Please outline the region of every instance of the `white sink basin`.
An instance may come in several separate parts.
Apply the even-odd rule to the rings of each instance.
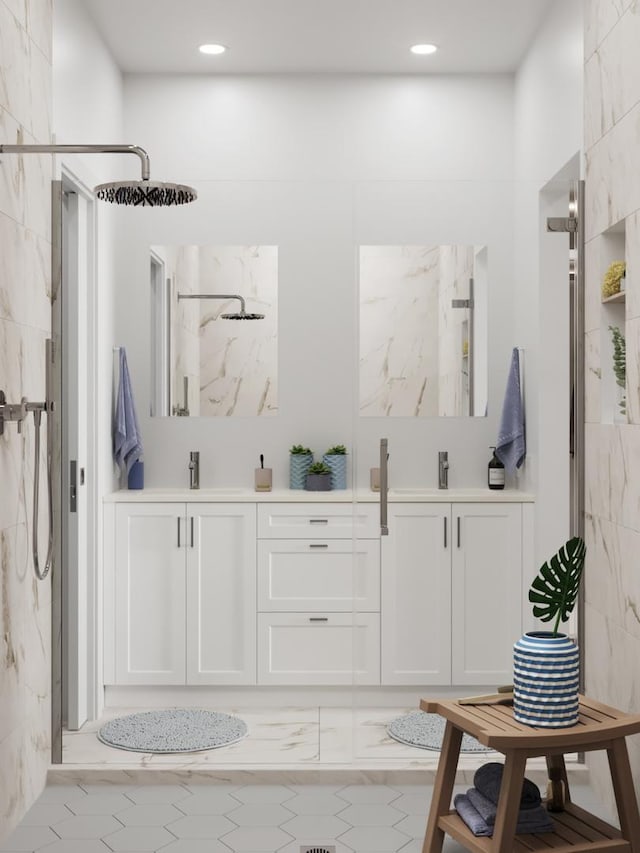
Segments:
[[[470,496],[483,495],[487,494],[488,489],[476,488],[470,488],[466,489],[462,488],[446,489],[412,487],[406,488],[392,488],[389,493],[390,495],[405,496],[441,496],[444,500],[449,496],[466,495]]]
[[[207,488],[195,490],[188,490],[197,492],[201,494],[220,494],[227,495],[225,494],[234,495],[248,493],[249,489],[240,487],[236,488],[237,487],[222,487],[220,488]]]

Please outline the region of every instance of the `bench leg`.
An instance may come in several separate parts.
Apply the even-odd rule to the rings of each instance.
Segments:
[[[494,831],[492,849],[493,853],[512,853],[526,764],[526,756],[522,750],[506,750],[505,755],[505,764],[502,778]]]
[[[607,750],[608,758],[620,823],[623,838],[629,842],[631,853],[640,853],[640,819],[634,785],[629,763],[627,747],[624,738],[616,738]]]
[[[422,853],[441,853],[444,839],[444,833],[438,826],[438,817],[449,812],[456,773],[463,731],[453,726],[451,722],[447,721],[436,777]]]
[[[546,755],[546,762],[548,773],[553,769],[559,768],[561,777],[564,783],[565,793],[565,801],[569,802],[571,801],[569,785],[564,758],[564,754],[555,754],[551,755]]]

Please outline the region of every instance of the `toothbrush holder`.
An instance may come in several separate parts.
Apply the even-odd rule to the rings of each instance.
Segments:
[[[267,492],[272,490],[272,468],[256,468],[254,471],[255,491],[260,492]]]

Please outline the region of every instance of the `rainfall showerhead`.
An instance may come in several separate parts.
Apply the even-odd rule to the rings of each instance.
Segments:
[[[137,155],[141,161],[141,181],[131,181],[109,182],[94,187],[98,199],[112,203],[123,205],[146,206],[168,206],[184,204],[194,201],[197,197],[197,190],[185,185],[150,181],[150,160],[145,150],[136,145],[75,145],[61,144],[41,145],[17,144],[15,145],[0,145],[0,154],[5,153],[129,153]]]
[[[142,181],[128,181],[110,182],[98,185],[94,189],[97,198],[103,201],[122,205],[143,206],[166,206],[186,204],[194,201],[197,197],[196,190],[186,185],[171,183]]]
[[[239,312],[233,313],[225,313],[220,315],[220,319],[237,320],[260,320],[265,318],[265,314],[255,313],[249,313],[243,310]]]
[[[241,304],[241,308],[239,312],[234,312],[224,313],[219,315],[220,319],[235,320],[260,320],[265,318],[265,314],[247,312],[245,306],[245,301],[243,297],[237,294],[186,294],[178,293],[178,301],[185,299],[213,299],[217,300],[238,299]]]

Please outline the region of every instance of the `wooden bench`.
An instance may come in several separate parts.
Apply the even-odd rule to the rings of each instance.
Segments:
[[[629,715],[598,702],[580,696],[579,723],[569,728],[555,729],[530,727],[515,721],[512,707],[501,705],[460,705],[457,700],[421,700],[420,707],[424,712],[441,714],[447,721],[423,847],[423,853],[441,853],[445,832],[473,853],[530,853],[537,851],[552,853],[640,853],[640,819],[625,739],[627,735],[640,733],[640,715]],[[452,796],[463,732],[472,735],[485,746],[504,754],[505,762],[493,837],[476,837],[451,807]],[[617,829],[571,802],[563,754],[606,749],[621,828]],[[558,768],[567,787],[565,811],[551,813],[555,828],[551,833],[515,835],[520,799],[527,758],[545,756],[548,769]]]

